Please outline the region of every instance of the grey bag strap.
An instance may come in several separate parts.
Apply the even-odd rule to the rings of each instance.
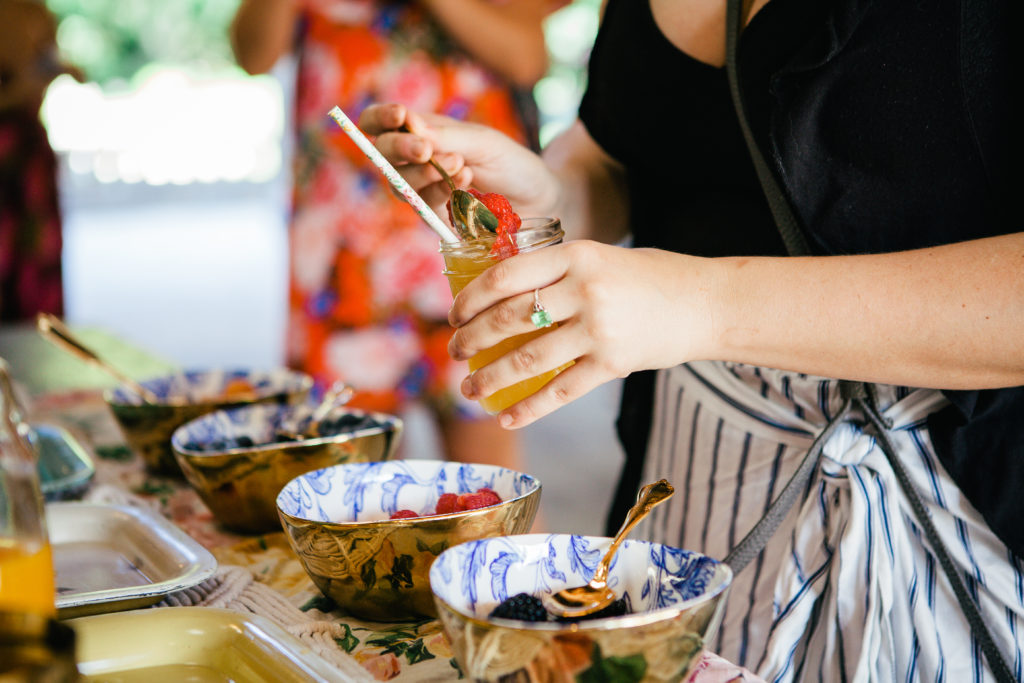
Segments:
[[[997,681],[1001,683],[1013,683],[1017,681],[987,627],[975,601],[970,595],[958,570],[932,523],[928,510],[907,474],[889,437],[888,431],[891,426],[877,410],[873,384],[841,380],[839,389],[844,402],[840,410],[817,436],[794,474],[763,516],[723,561],[737,574],[761,552],[799,497],[806,489],[825,444],[838,425],[850,418],[856,407],[867,418],[890,465],[953,590],[974,637],[978,642]],[[737,49],[743,15],[743,0],[727,0],[726,15],[726,64],[732,98],[749,151],[779,232],[789,254],[795,256],[811,254],[806,239],[787,199],[762,154],[754,138],[747,118],[737,71]]]
[[[811,253],[804,235],[787,199],[762,154],[753,136],[746,113],[744,100],[740,87],[737,69],[737,54],[743,6],[742,0],[728,0],[726,22],[726,65],[731,94],[735,110],[755,168],[777,227],[790,256],[808,255]]]

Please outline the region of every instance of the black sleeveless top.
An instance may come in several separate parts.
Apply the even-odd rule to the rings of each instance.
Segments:
[[[739,60],[750,120],[761,149],[781,181],[815,254],[884,253],[1016,232],[1024,227],[1011,215],[1011,162],[1018,147],[1008,95],[1014,81],[1009,50],[1009,2],[1005,0],[926,0],[916,3],[875,0],[771,0],[752,20],[740,39]],[[588,86],[579,114],[595,141],[626,168],[634,244],[706,256],[785,254],[749,157],[732,106],[725,69],[708,66],[677,50],[657,28],[647,0],[609,0],[590,61]],[[997,390],[944,392],[952,404],[929,417],[929,429],[939,459],[992,528],[1020,557],[1024,554],[1024,387]],[[628,460],[608,522],[615,526],[635,495],[652,412],[653,372],[639,372],[627,377],[617,426]],[[639,120],[638,111],[656,111],[668,124],[655,135]]]

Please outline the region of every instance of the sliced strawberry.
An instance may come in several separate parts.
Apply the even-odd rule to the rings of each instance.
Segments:
[[[483,203],[498,218],[498,224],[495,240],[489,253],[500,259],[508,258],[518,253],[518,249],[515,236],[521,224],[521,219],[514,211],[507,199],[503,195],[496,193],[481,193],[471,188],[469,192]]]
[[[462,510],[472,510],[491,506],[500,503],[501,499],[492,491],[480,492],[459,495],[459,505]]]
[[[458,504],[458,496],[453,493],[444,493],[439,499],[435,508],[436,514],[447,514],[459,511]]]
[[[501,503],[502,501],[501,497],[497,493],[491,489],[486,487],[482,487],[477,490],[477,494],[484,496],[490,499],[492,501],[488,505],[495,505]]]

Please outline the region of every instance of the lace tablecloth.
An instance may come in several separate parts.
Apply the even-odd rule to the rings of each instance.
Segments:
[[[32,421],[57,423],[69,429],[93,455],[97,472],[84,500],[148,507],[161,513],[212,552],[220,564],[216,576],[193,589],[169,596],[159,605],[209,605],[262,614],[314,647],[319,654],[337,666],[340,680],[451,681],[463,678],[439,621],[431,620],[394,624],[369,623],[349,616],[321,593],[309,579],[282,532],[256,536],[239,536],[220,527],[198,495],[181,479],[156,476],[146,471],[141,460],[127,446],[98,390],[41,394],[32,401]],[[711,654],[705,656],[690,679],[691,683],[761,680],[749,673]]]

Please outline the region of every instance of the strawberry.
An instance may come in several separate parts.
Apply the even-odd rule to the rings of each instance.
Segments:
[[[503,260],[518,253],[518,248],[516,243],[515,236],[521,224],[521,219],[513,210],[507,199],[503,195],[496,193],[481,193],[471,188],[469,192],[483,203],[495,216],[499,220],[495,240],[489,254]]]
[[[403,510],[398,510],[390,516],[390,519],[401,519],[416,518],[420,516],[413,511],[406,509],[401,509]]]
[[[435,510],[436,514],[446,514],[459,511],[458,504],[458,496],[453,493],[446,493],[441,495],[436,505]]]
[[[461,510],[472,510],[487,507],[501,502],[500,498],[492,491],[485,493],[478,492],[477,493],[463,494],[458,497],[458,503]]]

